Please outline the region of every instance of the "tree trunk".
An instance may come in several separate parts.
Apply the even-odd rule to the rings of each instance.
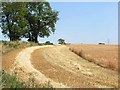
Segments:
[[[38,43],[37,36],[37,34],[34,38],[34,42],[37,43]]]
[[[7,24],[8,24],[9,35],[10,41],[13,41],[11,28],[10,29],[9,20],[9,15],[10,14],[6,15]]]
[[[38,38],[37,40],[38,34],[33,33],[30,35],[29,33],[29,37],[28,41],[32,41],[33,42],[38,43]]]
[[[28,41],[32,41],[32,37],[29,31],[28,35],[28,39],[29,37]]]
[[[13,24],[10,26],[9,23],[10,23],[9,20],[9,15],[10,14],[6,15],[6,18],[8,26],[9,35],[10,41],[15,41],[19,39],[20,38],[16,38],[14,33],[11,29],[11,27]]]

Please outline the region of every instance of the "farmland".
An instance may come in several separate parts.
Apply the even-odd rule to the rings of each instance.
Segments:
[[[118,70],[118,46],[116,45],[95,45],[91,44],[93,45],[89,44],[75,44],[71,45],[68,45],[70,50],[83,58],[91,62],[93,62],[98,65],[100,66],[114,70]]]
[[[7,73],[8,73],[7,77],[5,77],[5,82],[8,77],[10,80],[17,78],[13,82],[12,86],[11,85],[9,81],[4,83],[6,85],[5,87],[28,87],[34,88],[49,87],[49,88],[53,87],[58,88],[62,87],[62,88],[66,87],[89,88],[99,88],[118,87],[118,76],[117,71],[104,68],[99,65],[95,63],[96,64],[92,63],[95,61],[90,62],[86,59],[82,58],[76,54],[79,53],[80,55],[84,54],[83,51],[86,52],[83,50],[90,51],[85,53],[90,54],[96,50],[97,50],[97,46],[101,49],[96,52],[101,52],[99,51],[103,49],[107,51],[103,53],[107,56],[110,51],[111,50],[113,56],[117,59],[115,55],[117,54],[115,50],[117,50],[116,46],[114,45],[107,46],[112,48],[102,48],[104,47],[108,47],[104,45],[98,46],[100,45],[68,45],[68,47],[64,45],[39,45],[32,43],[10,42],[3,42],[2,57],[2,69]],[[81,49],[82,46],[82,53],[80,53]],[[102,64],[106,65],[107,65],[107,61],[106,64],[104,63]],[[10,75],[9,74],[13,76],[9,77],[8,76]],[[17,82],[19,84],[14,84]],[[92,49],[89,48],[91,47]]]

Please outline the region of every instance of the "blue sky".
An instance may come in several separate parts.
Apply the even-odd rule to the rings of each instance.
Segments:
[[[39,38],[39,42],[44,42],[48,40],[49,40],[54,43],[57,43],[57,40],[60,38],[62,38],[66,40],[66,42],[71,43],[79,43],[92,44],[96,44],[100,42],[104,42],[107,43],[107,39],[109,39],[111,44],[117,44],[118,42],[118,3],[116,2],[51,2],[51,7],[55,10],[59,11],[59,15],[58,17],[60,18],[58,22],[56,24],[56,30],[55,34],[53,34],[48,38],[43,38],[45,39]],[[6,38],[1,38],[4,39]]]

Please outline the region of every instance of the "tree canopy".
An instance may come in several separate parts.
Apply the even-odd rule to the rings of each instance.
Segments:
[[[2,13],[1,11],[2,19],[2,33],[10,38],[11,41],[18,40],[19,40],[23,37],[24,37],[25,34],[28,30],[27,26],[26,28],[28,22],[24,17],[27,13],[26,3],[19,3],[19,4],[15,2],[11,3],[12,2],[5,2],[3,3],[2,4]]]
[[[28,38],[28,41],[38,42],[37,38],[40,37],[48,37],[53,33],[55,32],[55,25],[58,19],[58,11],[53,11],[49,3],[47,2],[5,2],[3,3],[2,4],[2,32],[4,35],[9,37],[11,41],[18,40],[19,40],[23,37]]]
[[[58,44],[66,44],[64,39],[60,38],[59,40],[58,38]]]

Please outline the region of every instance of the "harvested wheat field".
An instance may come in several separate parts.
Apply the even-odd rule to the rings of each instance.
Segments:
[[[59,45],[61,46],[57,46],[42,48],[36,49],[32,54],[31,62],[32,62],[33,67],[39,71],[44,75],[47,77],[51,84],[54,81],[54,83],[56,82],[58,84],[62,86],[60,87],[64,87],[85,88],[104,88],[117,87],[118,83],[118,75],[116,71],[111,70],[103,68],[99,66],[80,57],[72,52],[70,52],[69,48],[65,46],[63,46]],[[55,86],[55,84],[54,84],[51,85]]]
[[[94,45],[80,44],[74,44],[72,45],[68,45],[69,49],[73,52],[85,59],[91,62],[93,62],[98,65],[100,66],[114,70],[118,70],[118,46],[116,45]]]
[[[104,68],[97,65],[82,58],[69,50],[69,47],[68,47],[64,45],[48,45],[46,46],[35,46],[19,49],[13,50],[15,51],[10,51],[9,53],[5,53],[5,55],[3,55],[3,69],[10,73],[10,74],[15,75],[20,82],[24,82],[28,87],[34,88],[38,88],[42,86],[48,87],[63,88],[117,88],[118,86],[118,74],[116,71]]]

